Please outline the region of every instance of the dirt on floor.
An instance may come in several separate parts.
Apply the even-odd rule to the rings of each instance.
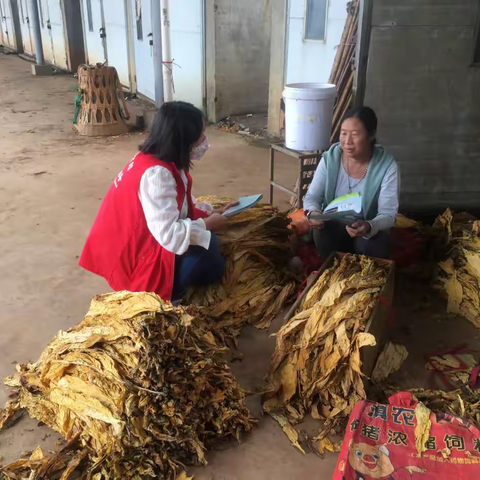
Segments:
[[[112,180],[135,153],[145,136],[141,133],[111,138],[80,137],[72,129],[76,79],[70,76],[31,77],[29,64],[15,56],[0,55],[0,265],[0,378],[13,373],[16,364],[36,360],[43,349],[58,331],[77,324],[88,310],[90,300],[94,295],[110,291],[103,279],[82,270],[77,264],[79,255],[100,203]],[[428,285],[430,277],[417,271],[406,271],[398,276],[395,304],[390,326],[391,337],[406,344],[410,354],[403,368],[394,378],[403,387],[427,386],[429,378],[424,368],[426,352],[466,343],[474,350],[479,350],[479,332],[466,320],[445,314],[445,303]],[[336,455],[327,455],[323,461],[313,454],[303,455],[293,448],[275,421],[261,415],[260,398],[252,395],[247,402],[260,421],[253,434],[241,445],[231,442],[208,454],[209,466],[190,469],[197,479],[233,480],[331,478],[336,460]],[[244,195],[262,193],[268,199],[268,149],[250,143],[240,136],[209,129],[208,134],[212,147],[206,157],[196,165],[194,172],[194,194]],[[244,359],[231,365],[242,387],[252,391],[261,387],[275,342],[269,335],[279,329],[282,319],[278,318],[268,332],[247,327],[241,336],[239,347]],[[60,449],[59,435],[25,417],[15,427],[0,433],[0,462],[7,463],[39,445],[46,451]],[[295,182],[297,165],[286,157],[278,161],[278,181],[291,188]],[[288,197],[280,193],[274,198],[281,207],[288,207]],[[0,406],[8,399],[8,390],[0,386]],[[308,421],[302,428],[312,428]]]

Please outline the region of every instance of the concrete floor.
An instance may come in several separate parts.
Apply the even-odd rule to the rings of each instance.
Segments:
[[[35,361],[45,346],[59,330],[77,324],[83,317],[93,296],[110,290],[104,280],[82,270],[76,263],[85,239],[101,201],[113,178],[136,152],[144,137],[141,133],[115,138],[95,139],[78,136],[71,128],[76,80],[70,76],[31,77],[29,64],[16,57],[0,55],[0,252],[0,378],[12,373],[17,362]],[[426,353],[441,348],[450,348],[466,342],[473,351],[480,351],[479,332],[466,320],[445,314],[445,302],[428,287],[430,276],[415,271],[402,273],[397,279],[394,322],[390,325],[391,339],[404,342],[410,354],[402,369],[392,379],[404,388],[428,386],[428,375],[424,368]],[[278,425],[269,418],[260,416],[260,397],[249,397],[249,406],[260,421],[252,435],[241,445],[229,441],[207,455],[209,466],[191,469],[197,480],[289,480],[307,478],[329,479],[332,475],[336,459],[332,454],[321,460],[313,454],[303,455],[292,447]],[[209,129],[208,133],[212,146],[205,159],[197,164],[194,173],[194,194],[238,195],[261,193],[268,199],[268,150],[249,144],[241,137]],[[244,361],[233,363],[232,368],[242,387],[251,390],[261,387],[275,343],[268,335],[279,328],[280,318],[267,333],[247,327],[240,338],[240,349],[244,354]],[[58,448],[59,436],[29,419],[25,418],[13,428],[0,433],[0,456],[3,464],[16,459],[23,451],[32,450],[40,444],[45,451]],[[280,158],[278,164],[278,180],[287,186],[295,182],[295,166],[286,158]],[[8,391],[0,385],[0,406],[7,400]],[[281,194],[275,198],[286,207],[288,198]],[[308,422],[301,428],[311,430]]]
[[[31,77],[29,64],[19,58],[0,54],[0,252],[0,378],[12,374],[17,362],[35,361],[43,349],[58,331],[77,324],[88,310],[90,298],[110,289],[104,280],[84,271],[77,265],[78,257],[102,198],[114,177],[136,152],[144,136],[139,134],[115,138],[95,139],[78,136],[71,128],[76,81],[72,76]],[[335,455],[322,461],[313,454],[304,456],[293,448],[279,427],[270,418],[260,417],[260,397],[251,397],[248,402],[260,421],[258,428],[242,445],[231,443],[208,455],[209,467],[194,469],[197,479],[253,480],[268,479],[329,478],[334,468]],[[237,196],[244,194],[268,193],[268,150],[250,145],[240,137],[210,129],[208,133],[212,146],[205,159],[198,163],[194,172],[194,195],[215,194]],[[248,328],[241,340],[241,348],[245,354],[244,362],[234,364],[235,372],[244,388],[259,386],[267,369],[274,344],[268,333]],[[0,453],[2,464],[14,460],[23,452],[41,445],[44,450],[57,449],[58,435],[26,418],[13,428],[0,433]],[[290,182],[295,176],[294,165],[280,165],[280,180]],[[1,385],[0,390],[0,406],[7,400],[8,391]],[[278,198],[285,207],[287,198],[279,194]]]

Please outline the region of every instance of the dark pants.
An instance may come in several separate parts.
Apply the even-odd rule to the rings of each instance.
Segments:
[[[368,239],[362,237],[358,238],[351,238],[346,229],[346,225],[341,222],[332,220],[325,223],[323,229],[313,229],[313,239],[318,252],[322,260],[326,260],[332,252],[354,253],[377,258],[388,259],[390,258],[391,249],[390,230],[386,231],[381,231],[376,235]]]
[[[209,249],[207,250],[199,246],[191,246],[186,253],[175,257],[175,269],[174,284],[172,296],[172,300],[178,300],[184,296],[190,287],[206,286],[220,281],[225,271],[225,261],[220,252],[218,239],[216,235],[212,233]]]

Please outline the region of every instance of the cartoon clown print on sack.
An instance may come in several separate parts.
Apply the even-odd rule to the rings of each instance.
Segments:
[[[355,473],[354,480],[413,480],[417,474],[423,475],[427,470],[414,466],[409,466],[395,467],[392,463],[389,450],[385,445],[371,445],[364,443],[354,443],[352,441],[349,448],[348,463]],[[343,480],[347,480],[345,476]]]

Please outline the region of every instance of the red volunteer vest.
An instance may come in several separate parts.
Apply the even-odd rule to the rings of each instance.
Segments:
[[[160,161],[153,156],[139,152],[125,167],[115,179],[103,201],[88,237],[79,262],[81,267],[105,278],[113,290],[121,290],[155,292],[164,300],[171,300],[174,278],[175,254],[165,249],[158,243],[149,230],[138,194],[141,178],[148,168],[160,165],[168,169],[172,174],[176,182],[177,192],[177,204],[180,213],[186,194],[188,203],[189,212],[188,216],[193,220],[204,218],[208,215],[194,206],[191,195],[192,177],[187,173],[188,185],[186,193],[184,183],[177,168],[172,163]]]

